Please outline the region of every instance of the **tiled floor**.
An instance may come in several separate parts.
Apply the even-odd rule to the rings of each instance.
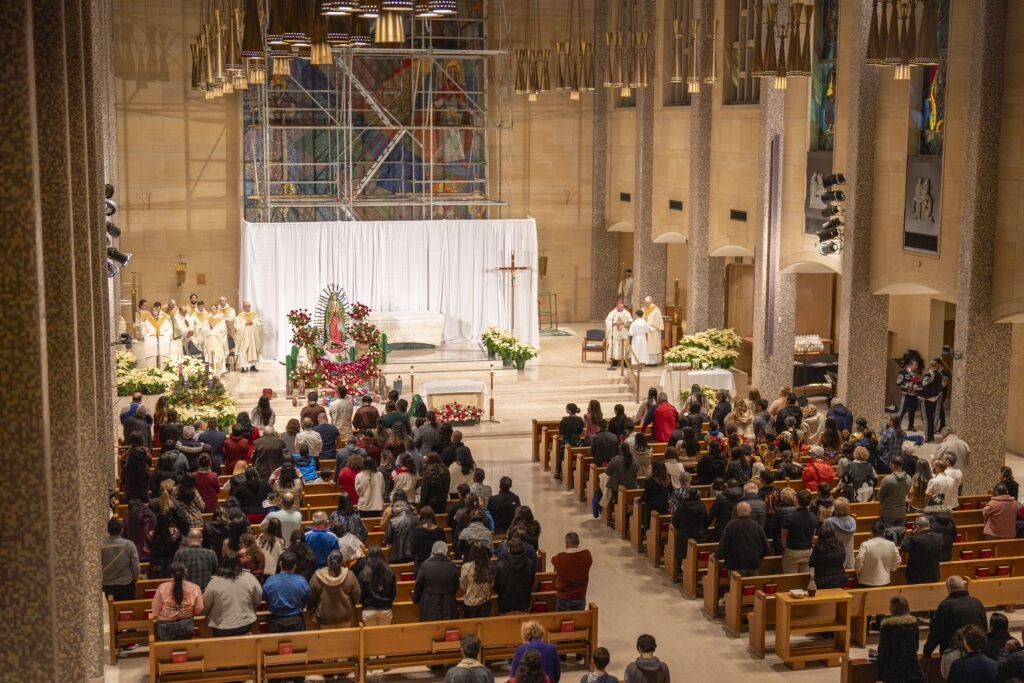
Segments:
[[[577,530],[595,557],[588,599],[598,604],[601,611],[600,626],[601,644],[610,649],[613,659],[610,670],[619,676],[634,653],[635,636],[647,631],[657,637],[660,656],[668,663],[677,680],[707,681],[718,680],[769,681],[780,680],[839,681],[839,669],[812,668],[802,672],[790,672],[775,656],[755,661],[746,652],[746,640],[729,638],[719,622],[710,622],[701,614],[699,601],[688,601],[660,573],[588,514],[584,505],[576,503],[531,462],[529,440],[526,435],[532,416],[559,417],[566,401],[586,402],[594,385],[627,403],[628,389],[607,387],[609,380],[618,381],[618,373],[609,372],[595,363],[584,366],[579,362],[579,337],[545,338],[540,358],[530,364],[525,372],[506,371],[496,383],[496,412],[501,422],[465,430],[466,440],[491,483],[508,474],[515,481],[514,490],[532,507],[543,526],[541,545],[550,556],[559,551],[566,531]],[[231,375],[228,380],[233,393],[253,403],[261,388],[270,385],[283,396],[283,373],[277,366],[263,365],[268,371],[253,375]],[[143,653],[107,669],[108,682],[139,683],[148,680],[148,660]],[[387,680],[434,680],[426,670],[386,676]],[[299,409],[275,400],[279,427]],[[572,669],[563,673],[565,681],[577,681],[583,670]],[[1022,472],[1021,459],[1010,456],[1008,461]],[[497,670],[498,681],[507,677],[507,671]],[[646,379],[656,384],[658,372]],[[635,408],[635,403],[627,405],[628,412]]]

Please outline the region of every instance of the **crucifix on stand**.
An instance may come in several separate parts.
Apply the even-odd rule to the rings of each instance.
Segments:
[[[509,272],[511,276],[511,318],[510,331],[514,336],[515,332],[515,303],[516,281],[517,271],[528,270],[531,268],[524,266],[516,266],[515,252],[513,251],[511,255],[511,264],[508,266],[497,267],[496,271]]]

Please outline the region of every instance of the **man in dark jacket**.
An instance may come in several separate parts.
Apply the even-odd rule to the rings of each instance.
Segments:
[[[480,638],[474,634],[467,634],[461,638],[460,647],[463,659],[445,674],[444,683],[493,683],[495,679],[490,669],[478,660],[481,647]]]
[[[854,417],[852,413],[839,399],[835,399],[826,415],[827,418],[834,418],[838,430],[841,435],[843,431],[852,431],[854,421]]]
[[[795,426],[799,427],[802,423],[803,417],[802,411],[800,407],[797,403],[797,396],[791,392],[787,397],[787,404],[778,413],[775,418],[774,426],[776,434],[780,434],[786,430],[786,417],[793,417],[795,421]]]
[[[944,494],[937,494],[930,499],[929,504],[924,511],[924,515],[930,519],[930,528],[942,538],[943,542],[940,562],[946,562],[951,561],[953,547],[957,533],[957,527],[950,508],[944,504]]]
[[[735,518],[725,526],[716,550],[716,555],[729,571],[736,571],[745,576],[757,576],[764,557],[771,551],[763,527],[751,517],[751,505],[746,501],[741,501],[735,507]]]
[[[921,515],[915,521],[915,525],[912,531],[908,533],[901,546],[901,551],[907,553],[907,562],[905,575],[907,584],[922,583],[932,583],[940,580],[939,566],[943,545],[942,536],[931,529],[931,522],[927,516]]]
[[[1024,651],[1019,640],[1013,639],[1009,639],[1003,648],[999,652],[996,659],[998,670],[999,680],[1007,681],[1019,678],[1024,680]]]
[[[657,646],[654,636],[647,634],[643,634],[637,638],[637,650],[639,657],[627,666],[623,679],[624,683],[670,683],[670,674],[667,665],[659,660],[654,654]]]
[[[270,475],[286,461],[289,457],[285,443],[277,434],[276,430],[272,427],[263,427],[262,436],[254,441],[253,465],[256,469],[261,479],[269,479]]]
[[[984,650],[984,633],[987,623],[985,607],[978,599],[970,595],[964,587],[963,577],[953,575],[946,580],[948,595],[938,606],[931,619],[928,637],[923,647],[923,654],[927,659],[938,647],[941,653],[952,648],[951,640],[956,631],[968,625],[976,625],[982,631],[982,641],[979,650]]]
[[[602,419],[599,424],[599,431],[592,436],[590,442],[591,456],[594,460],[595,466],[600,467],[606,466],[609,461],[619,452],[619,439],[607,429],[606,421]]]
[[[708,522],[709,526],[714,525],[714,529],[720,536],[731,519],[734,507],[742,500],[743,492],[736,480],[729,479],[726,483],[726,488],[720,492],[710,507]]]
[[[994,683],[999,680],[996,662],[984,653],[986,638],[984,630],[973,625],[965,627],[962,635],[964,649],[968,653],[952,662],[946,679],[947,683]]]
[[[420,605],[420,621],[452,620],[458,618],[458,610],[456,596],[459,586],[460,571],[458,566],[447,557],[448,545],[442,541],[436,541],[433,546],[430,557],[422,563],[415,582],[412,597],[412,602]]]
[[[487,503],[487,509],[493,520],[495,533],[506,533],[514,516],[516,510],[521,504],[520,497],[511,491],[512,479],[506,476],[499,479],[499,492],[491,496]]]
[[[728,399],[728,392],[720,389],[717,393],[717,402],[712,412],[711,420],[716,421],[720,426],[724,426],[726,417],[732,412],[732,407]]]
[[[513,538],[508,541],[508,552],[497,561],[494,588],[498,598],[498,610],[500,614],[515,612],[528,612],[531,607],[531,599],[536,568],[532,559],[526,555],[523,541],[518,538]],[[456,567],[456,589],[458,585],[459,571]]]
[[[756,412],[753,419],[753,430],[755,439],[759,439],[763,436],[766,429],[770,430],[772,426],[772,416],[768,409],[769,404],[765,399],[760,399],[755,407]]]
[[[162,444],[172,441],[176,443],[182,439],[184,426],[177,419],[178,415],[176,410],[172,409],[167,411],[167,420],[159,428],[159,436]]]

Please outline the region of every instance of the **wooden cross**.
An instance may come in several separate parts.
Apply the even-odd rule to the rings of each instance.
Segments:
[[[515,301],[516,275],[517,271],[524,270],[529,270],[529,267],[521,266],[516,267],[515,252],[513,251],[511,255],[511,265],[499,267],[495,270],[499,271],[508,272],[511,276],[511,322],[510,331],[514,336],[515,332]]]

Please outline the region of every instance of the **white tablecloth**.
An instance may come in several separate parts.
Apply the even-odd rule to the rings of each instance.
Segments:
[[[716,390],[721,389],[727,390],[734,398],[736,394],[736,385],[732,371],[722,369],[700,370],[686,370],[666,368],[661,375],[660,382],[662,389],[667,395],[671,403],[678,403],[680,399],[680,391],[689,389],[695,383],[701,386],[708,386]],[[713,402],[713,398],[709,396],[709,401]]]
[[[390,312],[372,312],[368,317],[368,321],[374,324],[387,336],[389,345],[414,343],[437,346],[442,343],[445,320],[445,316],[440,313],[429,311],[392,311]]]
[[[485,406],[487,388],[484,382],[477,380],[431,380],[422,383],[417,389],[428,409],[435,409],[449,403],[455,402],[474,405],[481,408]]]

